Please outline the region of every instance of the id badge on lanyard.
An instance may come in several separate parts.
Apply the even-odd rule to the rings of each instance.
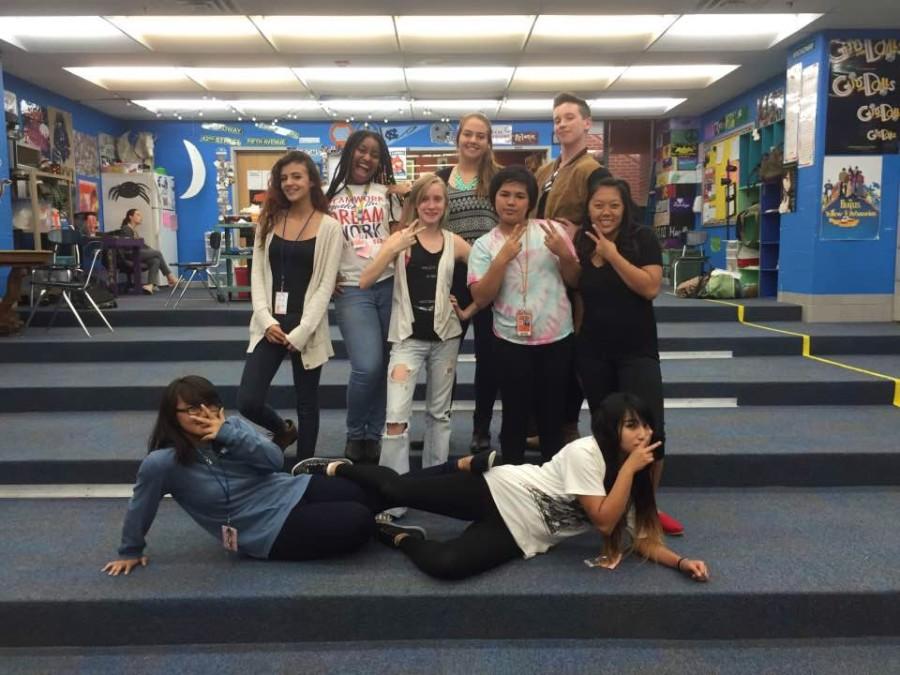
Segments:
[[[288,299],[289,293],[285,291],[278,291],[275,293],[274,314],[279,315],[287,315]]]

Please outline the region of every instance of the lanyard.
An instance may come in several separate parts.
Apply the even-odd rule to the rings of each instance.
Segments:
[[[283,225],[283,231],[282,238],[283,242],[280,247],[280,259],[281,263],[280,276],[280,291],[284,292],[284,284],[286,273],[285,257],[286,239],[285,237],[286,233],[287,214],[285,214]],[[305,231],[316,209],[313,209],[303,225],[294,241],[298,241]]]
[[[515,261],[519,268],[522,275],[522,286],[523,308],[527,306],[528,274],[529,263],[528,246],[528,236],[530,223],[527,223],[524,235],[524,243],[523,250],[516,256]],[[524,267],[520,259],[520,254],[524,259]]]
[[[361,196],[355,196],[351,190],[349,185],[345,185],[344,190],[351,199],[353,201],[357,216],[357,224],[362,224],[362,217],[365,210],[366,200],[372,185],[371,180],[366,186],[364,192]]]
[[[198,448],[197,451],[201,458],[202,458],[207,469],[219,485],[222,490],[226,500],[226,525],[230,526],[230,486],[227,474],[224,469],[220,467],[224,483],[219,478],[217,474],[213,469],[213,460]]]

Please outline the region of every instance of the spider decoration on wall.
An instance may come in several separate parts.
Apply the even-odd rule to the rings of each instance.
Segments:
[[[108,192],[108,197],[116,202],[120,198],[132,199],[139,197],[149,204],[150,202],[150,195],[146,185],[128,181],[111,187]]]

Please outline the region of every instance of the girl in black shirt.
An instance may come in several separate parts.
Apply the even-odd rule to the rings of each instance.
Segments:
[[[619,391],[635,394],[649,404],[657,421],[655,440],[663,441],[651,471],[654,487],[658,487],[662,472],[664,451],[663,391],[658,350],[656,324],[652,301],[659,294],[662,272],[661,248],[654,234],[633,221],[631,194],[627,182],[596,172],[589,179],[587,219],[574,240],[582,269],[579,286],[583,300],[584,318],[576,343],[577,370],[591,411],[595,411],[608,394]],[[664,531],[671,535],[683,534],[683,526],[672,517],[660,512],[660,521]]]

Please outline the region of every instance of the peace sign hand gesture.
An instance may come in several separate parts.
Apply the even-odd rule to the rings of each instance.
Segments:
[[[551,222],[541,222],[539,227],[545,232],[544,244],[551,252],[559,258],[567,256],[570,252],[565,239],[566,235],[561,233]]]
[[[597,225],[593,223],[591,225],[593,232],[589,228],[584,231],[585,235],[595,243],[595,248],[593,256],[594,260],[598,262],[608,259],[617,252],[617,248],[614,242],[606,237]]]
[[[395,256],[411,247],[416,241],[417,234],[424,230],[426,226],[418,224],[418,220],[414,220],[409,226],[395,232],[386,240],[385,245],[394,257]]]
[[[497,257],[503,264],[507,264],[515,259],[522,249],[521,239],[526,230],[526,226],[521,223],[517,224],[499,252]]]

